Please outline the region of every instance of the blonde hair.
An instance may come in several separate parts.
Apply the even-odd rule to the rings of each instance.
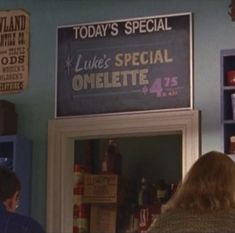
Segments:
[[[171,199],[165,206],[162,211],[164,212],[176,209],[187,209],[195,211],[203,212],[207,211],[231,208],[235,208],[235,164],[226,154],[215,151],[211,151],[201,156],[194,164],[191,168]]]

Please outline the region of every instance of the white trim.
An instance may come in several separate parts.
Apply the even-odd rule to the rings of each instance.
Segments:
[[[194,80],[193,73],[194,75],[193,68],[194,68],[193,65],[193,17],[192,13],[189,14],[190,18],[190,52],[189,50],[190,54],[190,105],[193,110],[194,106],[194,97],[193,99],[194,93]]]
[[[73,163],[74,157],[73,144],[76,139],[93,139],[113,137],[123,137],[141,135],[148,135],[182,133],[182,175],[184,176],[199,155],[199,112],[196,110],[164,112],[155,113],[123,114],[122,115],[87,117],[82,118],[62,119],[50,120],[48,130],[48,157],[47,190],[47,233],[61,232],[66,233],[72,233],[73,217]]]

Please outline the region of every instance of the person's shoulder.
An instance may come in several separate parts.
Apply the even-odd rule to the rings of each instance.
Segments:
[[[234,214],[235,214],[235,206],[234,208],[230,208],[229,211]]]
[[[235,218],[235,208],[232,208],[225,210],[224,213],[225,214],[229,216],[230,217]]]
[[[16,213],[11,213],[11,221],[12,221],[26,227],[26,228],[30,230],[27,232],[40,233],[44,233],[44,231],[40,223],[31,217],[30,217]]]

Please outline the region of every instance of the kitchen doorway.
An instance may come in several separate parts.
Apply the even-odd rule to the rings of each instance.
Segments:
[[[129,113],[91,116],[66,119],[57,119],[49,121],[48,136],[48,162],[47,185],[47,232],[52,233],[57,232],[72,233],[73,219],[73,176],[74,154],[74,144],[76,140],[103,139],[112,138],[139,137],[163,135],[171,135],[180,134],[182,142],[182,163],[181,168],[183,177],[198,157],[200,152],[199,125],[200,125],[199,116],[199,111],[195,110],[188,110],[186,111],[158,112],[151,112]]]

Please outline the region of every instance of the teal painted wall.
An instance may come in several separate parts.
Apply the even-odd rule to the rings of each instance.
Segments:
[[[54,115],[55,67],[56,25],[76,24],[77,23],[155,15],[185,12],[193,12],[194,16],[194,86],[195,108],[202,110],[202,153],[215,148],[219,150],[222,148],[220,117],[220,49],[235,48],[235,24],[227,13],[230,0],[132,0],[101,0],[97,1],[85,0],[5,0],[0,0],[0,10],[23,8],[30,13],[30,47],[29,76],[29,85],[27,89],[20,94],[2,95],[0,98],[11,101],[16,104],[16,108],[18,113],[18,132],[23,135],[33,140],[33,145],[32,204],[32,215],[45,225],[46,207],[45,203],[46,197],[46,176],[47,154],[47,127],[48,119],[52,119]]]

